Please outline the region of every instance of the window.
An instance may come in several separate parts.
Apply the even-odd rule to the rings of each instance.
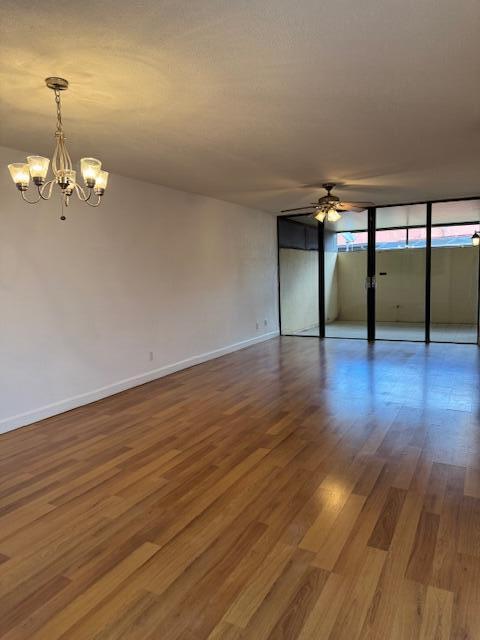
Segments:
[[[376,250],[395,250],[409,248],[426,248],[426,227],[408,227],[393,229],[382,229],[376,231]],[[453,246],[462,247],[471,245],[471,238],[479,225],[473,224],[448,225],[442,226],[432,226],[432,247],[442,247]],[[367,250],[368,236],[366,231],[344,231],[336,233],[338,252],[359,251]]]
[[[344,231],[340,232],[337,232],[336,236],[337,240],[337,248],[339,252],[346,251],[360,251],[367,250],[368,240],[368,233],[364,231],[357,232],[353,231]]]
[[[432,226],[432,247],[446,247],[455,246],[459,247],[466,246],[472,246],[471,237],[476,230],[478,225],[474,224],[461,224],[463,225]]]

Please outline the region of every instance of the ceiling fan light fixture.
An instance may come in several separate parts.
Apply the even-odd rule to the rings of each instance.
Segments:
[[[324,210],[320,208],[315,211],[315,219],[322,223],[323,223],[327,214]]]
[[[320,222],[323,223],[326,219],[330,222],[334,223],[340,220],[344,212],[360,212],[365,210],[366,208],[376,206],[371,202],[344,202],[338,197],[330,192],[337,184],[328,182],[323,184],[323,188],[327,191],[327,194],[319,198],[317,202],[312,203],[308,206],[282,210],[281,213],[290,213],[298,211],[302,211],[313,208],[311,215]]]
[[[327,220],[330,222],[336,222],[340,220],[341,216],[339,212],[334,208],[330,208],[327,213]]]

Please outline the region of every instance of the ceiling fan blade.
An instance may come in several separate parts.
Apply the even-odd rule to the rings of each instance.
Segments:
[[[382,185],[370,183],[342,183],[338,188],[343,191],[360,191],[364,190],[371,191],[382,191],[386,190],[391,189],[392,185],[390,184],[386,185]]]
[[[353,207],[339,208],[337,208],[339,212],[346,213],[350,212],[354,212],[359,213],[365,211],[365,209],[363,208],[355,207],[351,206]]]
[[[310,205],[308,206],[302,207],[284,210],[281,211],[281,213],[284,213],[298,211],[302,211],[308,209],[314,209],[315,205]]]
[[[336,209],[343,211],[357,211],[359,212],[371,207],[375,206],[374,203],[368,202],[344,202],[342,201],[336,205]]]

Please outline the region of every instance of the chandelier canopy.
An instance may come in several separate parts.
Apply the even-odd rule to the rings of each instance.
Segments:
[[[11,176],[24,201],[34,205],[42,200],[49,200],[52,195],[54,185],[58,186],[61,192],[62,204],[62,214],[61,219],[65,220],[63,213],[63,205],[68,206],[70,198],[75,191],[78,198],[90,206],[97,207],[100,203],[108,182],[108,172],[102,170],[102,163],[97,158],[82,158],[80,162],[80,168],[84,183],[83,187],[77,182],[76,173],[66,146],[62,120],[61,105],[61,92],[68,89],[68,81],[62,78],[50,77],[45,80],[47,87],[54,90],[57,115],[57,125],[55,134],[56,144],[51,163],[53,179],[46,181],[51,159],[40,156],[28,156],[25,163],[15,163],[8,165]],[[37,189],[37,198],[33,200],[28,200],[24,192],[28,190],[31,178]],[[96,199],[91,198],[96,195]]]

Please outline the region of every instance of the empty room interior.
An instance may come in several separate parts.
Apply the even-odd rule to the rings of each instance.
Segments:
[[[480,640],[480,3],[476,0],[303,0],[49,1],[24,5],[4,0],[0,14],[0,434],[0,640]]]

